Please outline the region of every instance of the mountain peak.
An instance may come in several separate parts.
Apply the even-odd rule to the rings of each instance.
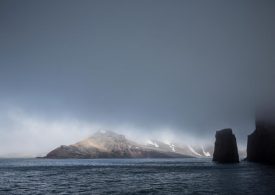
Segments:
[[[116,133],[116,132],[111,131],[107,130],[102,130],[102,129],[93,134],[90,138],[103,139],[113,139],[126,140],[126,137],[124,135]]]

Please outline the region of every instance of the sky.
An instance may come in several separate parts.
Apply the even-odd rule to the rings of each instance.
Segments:
[[[100,129],[106,129],[122,133],[134,139],[142,139],[150,137],[196,143],[213,142],[216,129],[232,128],[240,145],[245,145],[247,137],[254,129],[255,107],[267,103],[272,105],[275,94],[275,0],[234,0],[230,1],[216,0],[168,0],[111,0],[75,1],[68,0],[26,1],[0,0],[0,156],[33,155],[44,154],[59,145],[73,143],[90,135]]]

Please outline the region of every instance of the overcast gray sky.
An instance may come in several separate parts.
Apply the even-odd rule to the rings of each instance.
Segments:
[[[232,127],[240,143],[245,144],[247,134],[254,130],[254,106],[274,97],[275,67],[275,1],[269,0],[248,1],[197,0],[193,1],[175,0],[134,0],[52,1],[26,1],[0,0],[0,155],[8,153],[42,153],[58,145],[71,143],[90,134],[102,127],[134,136],[162,134],[180,139],[185,143],[193,137],[198,140],[213,140],[215,130],[223,128]]]

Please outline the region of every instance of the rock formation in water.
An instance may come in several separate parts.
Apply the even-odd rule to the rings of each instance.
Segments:
[[[239,161],[238,150],[235,136],[232,132],[232,129],[222,129],[224,130],[217,131],[216,134],[215,149],[214,147],[213,161],[215,161],[221,163],[238,163]]]
[[[270,120],[257,119],[256,122],[256,129],[253,133],[248,136],[247,147],[247,160],[252,162],[256,162],[268,164],[275,164],[275,123]]]
[[[176,151],[173,147],[158,147],[150,145],[143,145],[129,140],[124,136],[113,132],[107,131],[99,131],[92,136],[84,140],[72,145],[66,146],[61,146],[48,153],[45,158],[63,159],[64,158],[126,158],[181,158],[192,157]]]

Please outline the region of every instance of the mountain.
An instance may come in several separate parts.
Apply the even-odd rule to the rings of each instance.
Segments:
[[[129,140],[123,135],[118,134],[110,131],[98,131],[90,137],[86,139],[71,145],[67,146],[63,145],[53,150],[46,155],[45,158],[61,159],[66,158],[183,158],[192,157],[191,155],[187,155],[179,151],[179,152],[176,151],[173,145],[169,145],[159,142],[158,143],[160,147],[149,145],[139,144],[133,141]]]

